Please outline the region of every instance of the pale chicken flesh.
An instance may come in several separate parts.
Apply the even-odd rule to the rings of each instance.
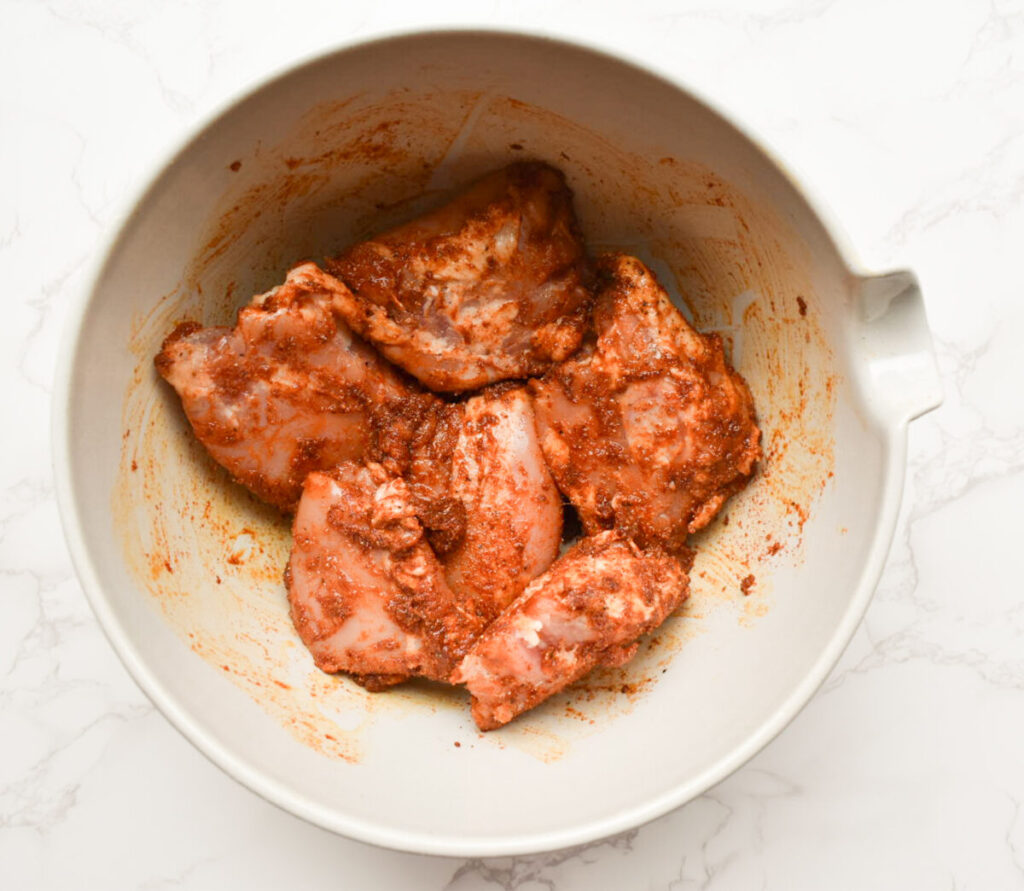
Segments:
[[[598,287],[593,316],[594,338],[575,356],[552,369],[543,379],[532,382],[543,453],[560,489],[571,499],[588,534],[615,527],[643,545],[660,545],[672,550],[682,547],[688,535],[708,524],[727,499],[749,481],[760,454],[760,436],[750,392],[741,376],[728,365],[720,336],[695,332],[647,268],[636,258],[612,253],[598,260]]]
[[[354,330],[377,346],[383,354],[434,391],[462,392],[507,379],[519,379],[538,374],[572,353],[582,340],[589,300],[584,248],[573,210],[571,193],[561,172],[539,162],[515,163],[480,180],[442,208],[355,246],[325,264],[351,291],[339,295],[337,308]]]
[[[622,665],[636,653],[638,637],[656,628],[684,601],[688,593],[687,570],[679,560],[660,551],[645,552],[617,531],[608,531],[581,540],[523,592],[481,635],[453,675],[453,681],[466,685],[472,697],[472,715],[480,730],[496,729],[568,686],[599,664]]]
[[[445,681],[484,625],[471,602],[454,594],[446,584],[442,567],[426,541],[404,481],[375,464],[365,465],[347,462],[327,473],[317,472],[308,475],[293,525],[293,547],[285,576],[293,622],[317,664],[325,672],[347,672],[370,689],[379,689],[415,676]]]
[[[196,436],[231,476],[264,500],[288,512],[296,507],[306,475],[313,470],[328,469],[345,460],[361,459],[370,437],[372,413],[384,406],[401,402],[415,395],[409,382],[371,347],[359,340],[331,308],[345,286],[310,262],[291,269],[284,283],[240,310],[235,328],[218,327],[204,328],[195,323],[180,324],[166,340],[155,361],[158,371],[177,391]]]

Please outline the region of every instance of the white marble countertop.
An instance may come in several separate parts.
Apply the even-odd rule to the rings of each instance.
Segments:
[[[293,0],[276,11],[240,0],[135,3],[125,0],[2,1],[4,52],[0,57],[0,255],[5,315],[0,331],[0,412],[7,426],[0,450],[0,888],[171,888],[520,889],[795,889],[1024,888],[1024,589],[1012,556],[1024,531],[1024,275],[1024,7],[1015,2],[859,2],[855,0],[657,0],[506,3],[502,1],[358,4]],[[866,620],[828,683],[793,724],[746,767],[688,806],[632,833],[574,850],[533,857],[467,862],[386,852],[336,837],[278,810],[219,773],[156,712],[120,665],[89,610],[65,552],[53,493],[49,423],[53,370],[68,305],[84,285],[84,271],[126,197],[137,191],[165,150],[205,114],[264,72],[334,43],[394,27],[467,21],[513,24],[518,21],[629,48],[671,71],[750,126],[834,209],[868,268],[912,267],[921,279],[947,390],[944,407],[913,425],[904,509],[887,567]]]

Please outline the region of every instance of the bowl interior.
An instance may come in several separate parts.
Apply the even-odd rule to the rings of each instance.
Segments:
[[[849,336],[851,277],[814,215],[777,169],[731,126],[677,88],[632,66],[583,49],[522,36],[456,33],[394,39],[339,52],[273,80],[206,127],[159,175],[113,246],[84,315],[75,348],[67,413],[72,501],[88,566],[83,576],[111,638],[148,693],[203,750],[254,789],[306,818],[365,840],[412,850],[467,854],[535,850],[575,843],[637,824],[702,791],[767,741],[810,694],[835,654],[874,535],[885,479],[886,441],[860,395]],[[500,732],[476,733],[461,692],[418,683],[378,696],[317,670],[291,628],[281,576],[289,544],[287,522],[233,485],[192,439],[175,397],[151,367],[161,340],[180,319],[228,323],[239,305],[281,280],[292,262],[322,256],[436,203],[446,190],[522,156],[545,159],[566,171],[590,247],[628,249],[649,263],[699,328],[721,330],[755,395],[767,451],[761,474],[698,539],[692,598],[623,669],[601,671]]]

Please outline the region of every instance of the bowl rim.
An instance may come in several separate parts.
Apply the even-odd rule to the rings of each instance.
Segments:
[[[587,52],[609,63],[629,66],[684,93],[766,157],[822,227],[843,266],[855,278],[869,275],[857,259],[845,231],[826,204],[812,196],[768,146],[710,99],[648,61],[606,43],[542,29],[457,24],[380,30],[310,52],[252,80],[246,87],[227,96],[160,151],[143,188],[132,190],[121,202],[82,287],[72,299],[64,325],[56,370],[51,422],[55,492],[66,542],[83,591],[106,637],[135,682],[177,730],[214,764],[265,800],[309,822],[358,841],[405,852],[461,857],[506,856],[545,852],[585,844],[641,826],[689,802],[736,771],[775,738],[811,700],[847,647],[869,604],[891,546],[902,495],[907,446],[907,420],[879,421],[875,428],[882,451],[882,498],[868,555],[844,613],[810,670],[771,716],[747,737],[699,774],[640,805],[600,818],[557,830],[506,836],[473,838],[402,830],[338,812],[304,799],[285,784],[267,776],[215,739],[157,679],[128,631],[116,618],[81,532],[87,523],[72,480],[69,408],[83,322],[108,267],[138,215],[169,169],[195,145],[205,132],[238,106],[265,88],[310,67],[353,50],[404,39],[435,39],[439,37],[506,38],[553,44]]]

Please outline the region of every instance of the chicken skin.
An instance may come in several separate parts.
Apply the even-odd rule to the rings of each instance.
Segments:
[[[462,392],[507,379],[519,379],[543,373],[552,363],[565,359],[579,346],[585,326],[590,295],[585,282],[585,252],[572,207],[572,195],[561,172],[540,162],[516,163],[483,178],[441,208],[352,248],[324,264],[352,290],[339,293],[336,308],[353,330],[377,346],[384,355],[434,391]]]
[[[618,666],[630,660],[638,648],[637,638],[659,626],[688,596],[689,575],[680,561],[659,551],[645,552],[617,531],[609,531],[581,540],[542,575],[487,628],[462,661],[451,680],[465,684],[472,696],[472,717],[482,731],[500,727],[577,680],[599,664]]]
[[[599,285],[592,318],[596,336],[576,356],[552,369],[542,380],[532,382],[542,449],[560,490],[575,504],[587,535],[613,526],[642,545],[659,545],[673,551],[684,545],[687,535],[707,525],[729,496],[748,483],[760,454],[760,435],[749,390],[740,375],[727,364],[719,335],[701,335],[690,327],[648,269],[636,258],[613,253],[598,260]]]
[[[159,373],[176,389],[195,434],[217,462],[259,497],[287,512],[294,510],[306,475],[312,470],[327,469],[344,460],[361,459],[369,440],[371,415],[376,409],[413,397],[410,383],[371,347],[356,338],[332,310],[332,303],[346,287],[310,262],[291,269],[284,283],[240,310],[235,328],[204,328],[195,323],[180,324],[165,341],[155,361]]]
[[[426,541],[404,482],[377,465],[347,462],[327,473],[313,472],[307,477],[293,526],[293,546],[285,577],[293,622],[319,668],[328,672],[345,671],[369,689],[382,689],[415,675],[445,681],[484,625],[471,604],[453,593],[444,581],[443,570]]]
[[[548,568],[558,554],[562,530],[562,500],[540,451],[531,396],[525,387],[506,383],[493,386],[462,403],[449,404],[436,399],[431,406],[407,400],[385,428],[393,433],[385,441],[379,433],[374,457],[393,470],[403,471],[416,511],[438,556],[442,559],[449,586],[462,596],[472,598],[481,614],[492,620],[538,575]]]

